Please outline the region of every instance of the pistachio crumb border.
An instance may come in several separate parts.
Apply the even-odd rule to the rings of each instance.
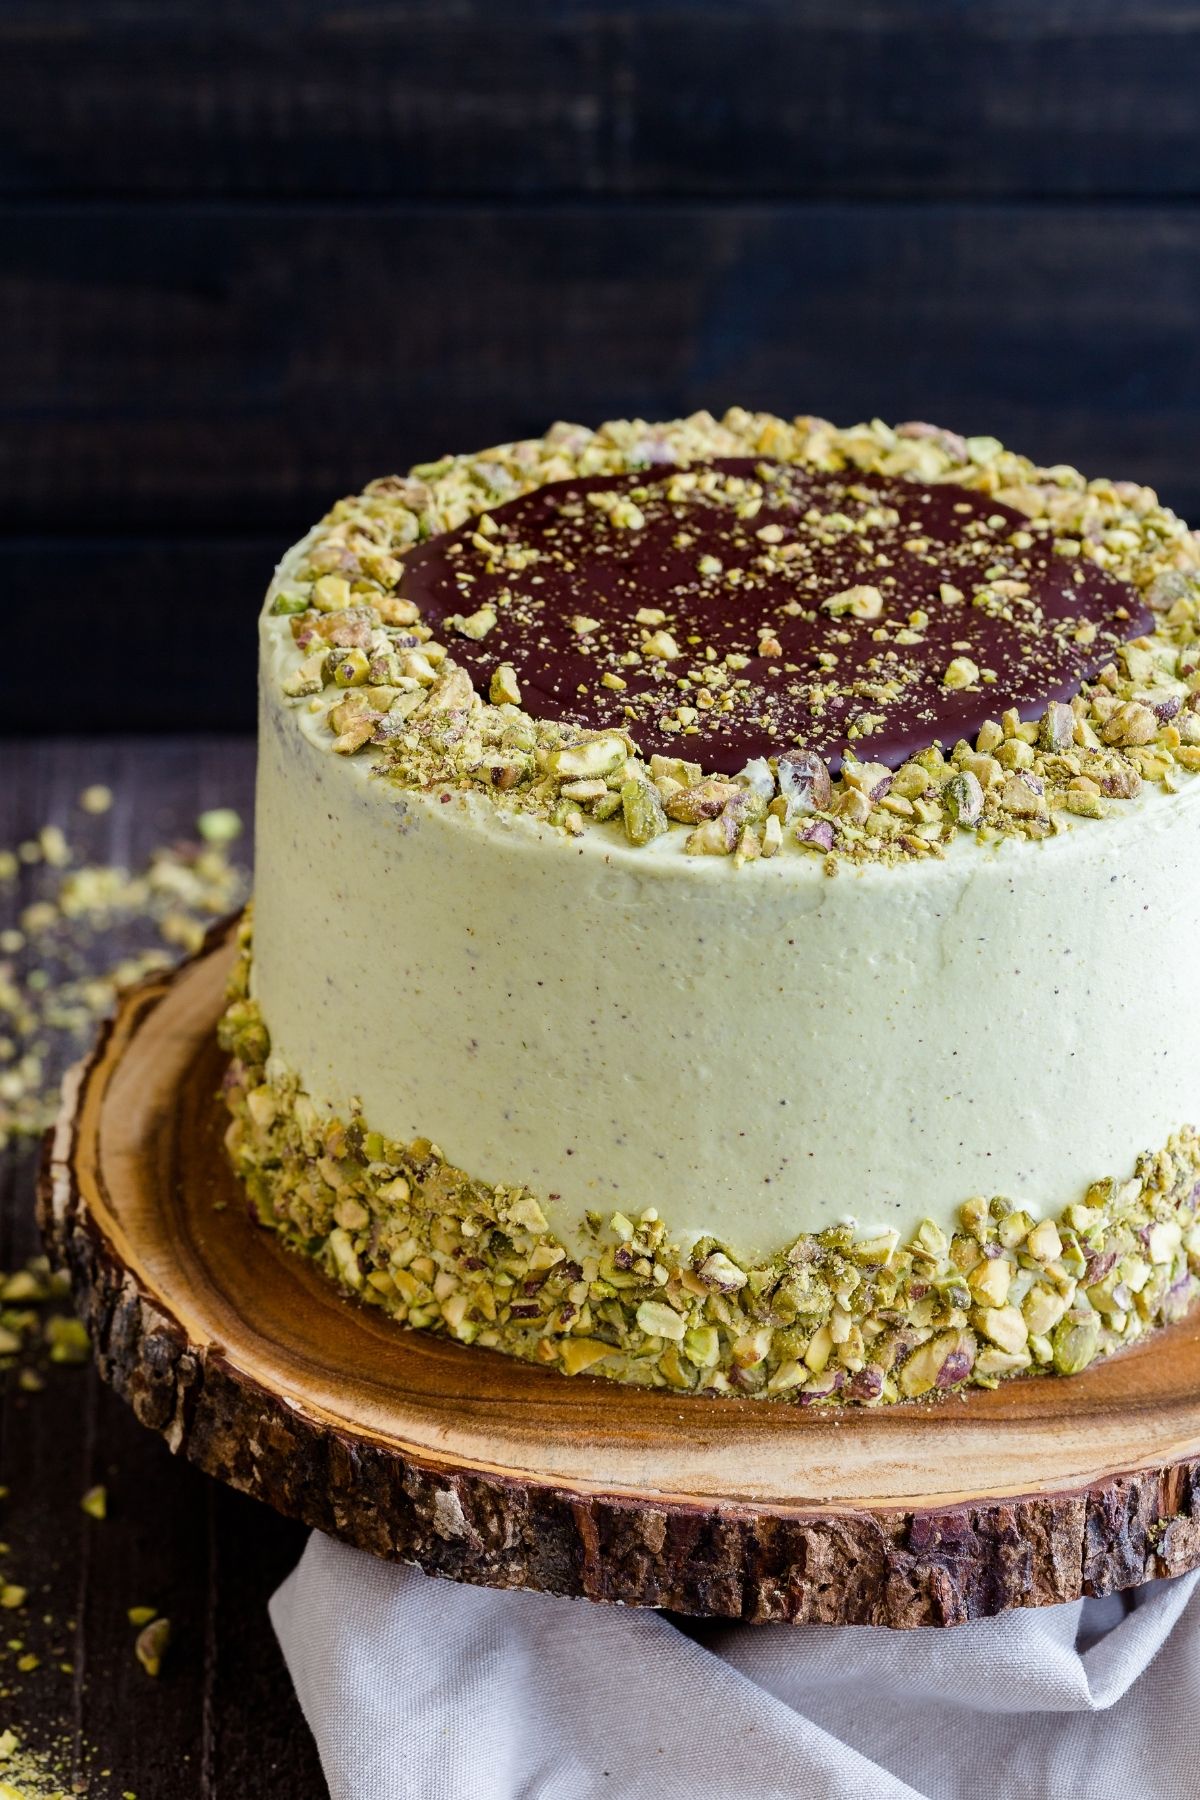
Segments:
[[[232,1058],[223,1090],[231,1116],[225,1144],[259,1221],[316,1264],[347,1293],[410,1327],[440,1332],[574,1375],[587,1371],[622,1382],[706,1394],[788,1399],[803,1404],[883,1404],[967,1386],[987,1387],[1024,1372],[1071,1374],[1184,1314],[1200,1288],[1200,1133],[1183,1126],[1161,1150],[1142,1154],[1129,1178],[1099,1180],[1057,1219],[1037,1220],[1002,1198],[966,1200],[952,1238],[927,1219],[906,1242],[894,1230],[863,1238],[844,1226],[800,1237],[766,1262],[752,1267],[717,1239],[704,1238],[682,1255],[653,1207],[636,1217],[587,1215],[593,1249],[578,1261],[555,1239],[536,1196],[525,1187],[488,1184],[454,1167],[431,1141],[390,1142],[359,1116],[331,1118],[271,1056],[268,1030],[249,992],[251,923],[245,918],[219,1039]]]
[[[371,755],[374,772],[407,790],[463,789],[487,794],[498,807],[536,815],[574,836],[605,822],[638,847],[684,825],[688,853],[732,857],[737,865],[772,858],[786,845],[821,856],[830,874],[844,861],[896,863],[940,855],[960,831],[981,839],[1048,837],[1078,819],[1103,819],[1152,783],[1171,793],[1200,769],[1200,541],[1146,486],[1085,478],[1070,466],[1041,468],[989,437],[966,437],[921,423],[836,428],[825,420],[731,410],[719,422],[706,412],[662,425],[620,420],[593,430],[557,423],[542,437],[415,467],[407,477],[389,477],[336,504],[272,585],[270,610],[287,616],[295,646],[281,688],[287,700],[321,715],[322,740],[339,756]],[[538,719],[524,710],[512,667],[497,665],[486,702],[410,602],[396,596],[406,549],[475,515],[486,548],[490,509],[548,482],[747,454],[828,471],[856,470],[928,483],[955,482],[1020,510],[1065,558],[1082,558],[1134,584],[1155,616],[1155,631],[1130,642],[1071,702],[1053,702],[1040,720],[1023,722],[1013,710],[985,723],[974,742],[934,743],[896,770],[850,757],[838,777],[801,745],[752,762],[738,777],[715,776],[684,756],[641,759],[633,736]],[[487,621],[470,617],[458,627],[478,639]]]

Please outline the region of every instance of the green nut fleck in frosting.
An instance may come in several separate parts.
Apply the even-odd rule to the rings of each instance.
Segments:
[[[784,419],[734,408],[719,422],[707,414],[662,425],[618,421],[597,430],[557,424],[543,437],[420,466],[339,502],[293,555],[273,586],[270,606],[286,649],[282,695],[317,716],[333,753],[370,758],[375,773],[405,790],[479,792],[500,809],[528,813],[574,836],[598,826],[642,847],[675,830],[690,855],[729,857],[738,866],[789,851],[816,855],[832,874],[840,862],[905,862],[943,855],[955,836],[1040,838],[1112,814],[1150,782],[1170,793],[1200,770],[1200,544],[1183,523],[1138,484],[1086,479],[1071,467],[1040,468],[994,441],[918,426],[859,425],[842,431],[817,418]],[[596,729],[536,715],[511,664],[497,659],[480,692],[452,645],[485,642],[498,617],[490,605],[445,618],[445,644],[397,588],[413,547],[476,520],[470,543],[489,569],[516,569],[521,554],[499,548],[491,510],[549,483],[741,456],[812,469],[959,486],[1021,513],[1029,524],[1006,541],[1047,545],[1070,565],[1088,565],[1131,584],[1153,617],[1153,630],[1126,643],[1068,700],[1052,700],[1037,719],[1002,708],[967,740],[930,742],[895,769],[869,759],[870,740],[885,715],[866,706],[851,729],[851,748],[837,776],[804,744],[780,745],[733,776],[705,769],[699,760],[642,754],[632,704],[623,729]],[[746,657],[727,655],[714,667],[680,675],[686,655],[701,656],[664,627],[661,609],[642,608],[640,644],[628,657],[680,688],[680,703],[666,723],[684,747],[704,710],[736,703]],[[838,624],[872,632],[883,606],[880,587],[858,584],[821,603]],[[1019,585],[993,572],[963,611],[1020,607]],[[965,652],[950,659],[939,679],[950,693],[985,685],[989,672]],[[637,531],[642,518],[635,498],[591,494],[615,531]],[[894,642],[919,643],[929,615],[915,610]],[[606,668],[598,686],[618,695],[628,684],[618,668]],[[945,583],[930,605],[965,605],[961,590]],[[764,624],[756,648],[770,663],[781,647]],[[594,638],[599,621],[580,615],[571,625],[581,642]],[[700,557],[702,577],[731,581],[717,558]],[[768,525],[758,547],[767,561],[781,553]]]
[[[457,1169],[431,1141],[390,1142],[359,1116],[331,1117],[272,1056],[268,1030],[249,992],[250,926],[246,920],[220,1035],[232,1059],[225,1087],[228,1151],[260,1222],[323,1269],[344,1292],[413,1328],[436,1331],[557,1369],[683,1392],[793,1399],[803,1404],[882,1404],[1032,1373],[1072,1374],[1184,1314],[1200,1287],[1200,1134],[1185,1126],[1163,1148],[1140,1155],[1131,1176],[1098,1181],[1056,1218],[1039,1219],[1001,1197],[968,1199],[952,1237],[926,1219],[906,1242],[893,1230],[862,1237],[848,1224],[798,1238],[765,1262],[750,1263],[733,1246],[702,1238],[684,1253],[652,1206],[636,1215],[587,1216],[588,1254],[575,1257],[555,1238],[539,1199],[526,1187],[492,1184]]]

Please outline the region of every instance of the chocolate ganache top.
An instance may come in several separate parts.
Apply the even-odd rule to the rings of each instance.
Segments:
[[[1058,554],[1046,526],[965,487],[737,458],[550,483],[409,551],[400,590],[442,636],[486,698],[495,668],[512,665],[526,711],[548,718],[630,731],[643,754],[684,755],[715,771],[736,772],[750,759],[801,744],[840,766],[844,751],[894,767],[935,740],[949,745],[1012,706],[1027,720],[1072,694],[1110,660],[1116,646],[1152,627],[1136,590],[1088,561]]]

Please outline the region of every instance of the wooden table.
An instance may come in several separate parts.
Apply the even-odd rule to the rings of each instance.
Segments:
[[[256,1800],[260,1796],[315,1800],[327,1793],[313,1742],[295,1699],[267,1617],[267,1599],[301,1553],[305,1532],[177,1462],[88,1368],[50,1368],[43,1392],[27,1393],[9,1375],[0,1388],[0,1479],[10,1491],[0,1506],[0,1571],[30,1590],[25,1610],[0,1614],[0,1642],[16,1637],[42,1658],[38,1670],[21,1675],[9,1650],[0,1662],[0,1728],[11,1725],[28,1747],[51,1749],[59,1782],[84,1781],[91,1800],[116,1800],[129,1791],[142,1800]],[[53,820],[94,860],[138,863],[153,846],[187,833],[201,808],[230,804],[250,823],[254,748],[245,738],[0,741],[0,847],[13,846]],[[17,1269],[37,1247],[33,1216],[34,1145],[0,1152],[0,1269]],[[159,1679],[148,1677],[135,1659],[128,1608],[153,1604],[172,1621],[173,1639]],[[117,802],[103,819],[82,818],[74,803],[81,788],[107,782]],[[82,1512],[79,1498],[96,1482],[108,1487],[108,1517],[101,1523]],[[0,889],[3,924],[22,902]]]

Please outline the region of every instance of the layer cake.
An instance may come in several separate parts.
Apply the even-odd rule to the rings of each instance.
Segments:
[[[542,438],[428,464],[343,501],[281,562],[262,613],[256,896],[227,1016],[229,1148],[261,1219],[356,1298],[407,1324],[580,1373],[688,1391],[870,1405],[1027,1372],[1073,1373],[1187,1310],[1200,1277],[1200,1049],[1200,545],[1147,488],[1038,467],[987,437],[736,412],[660,425],[555,426]]]

